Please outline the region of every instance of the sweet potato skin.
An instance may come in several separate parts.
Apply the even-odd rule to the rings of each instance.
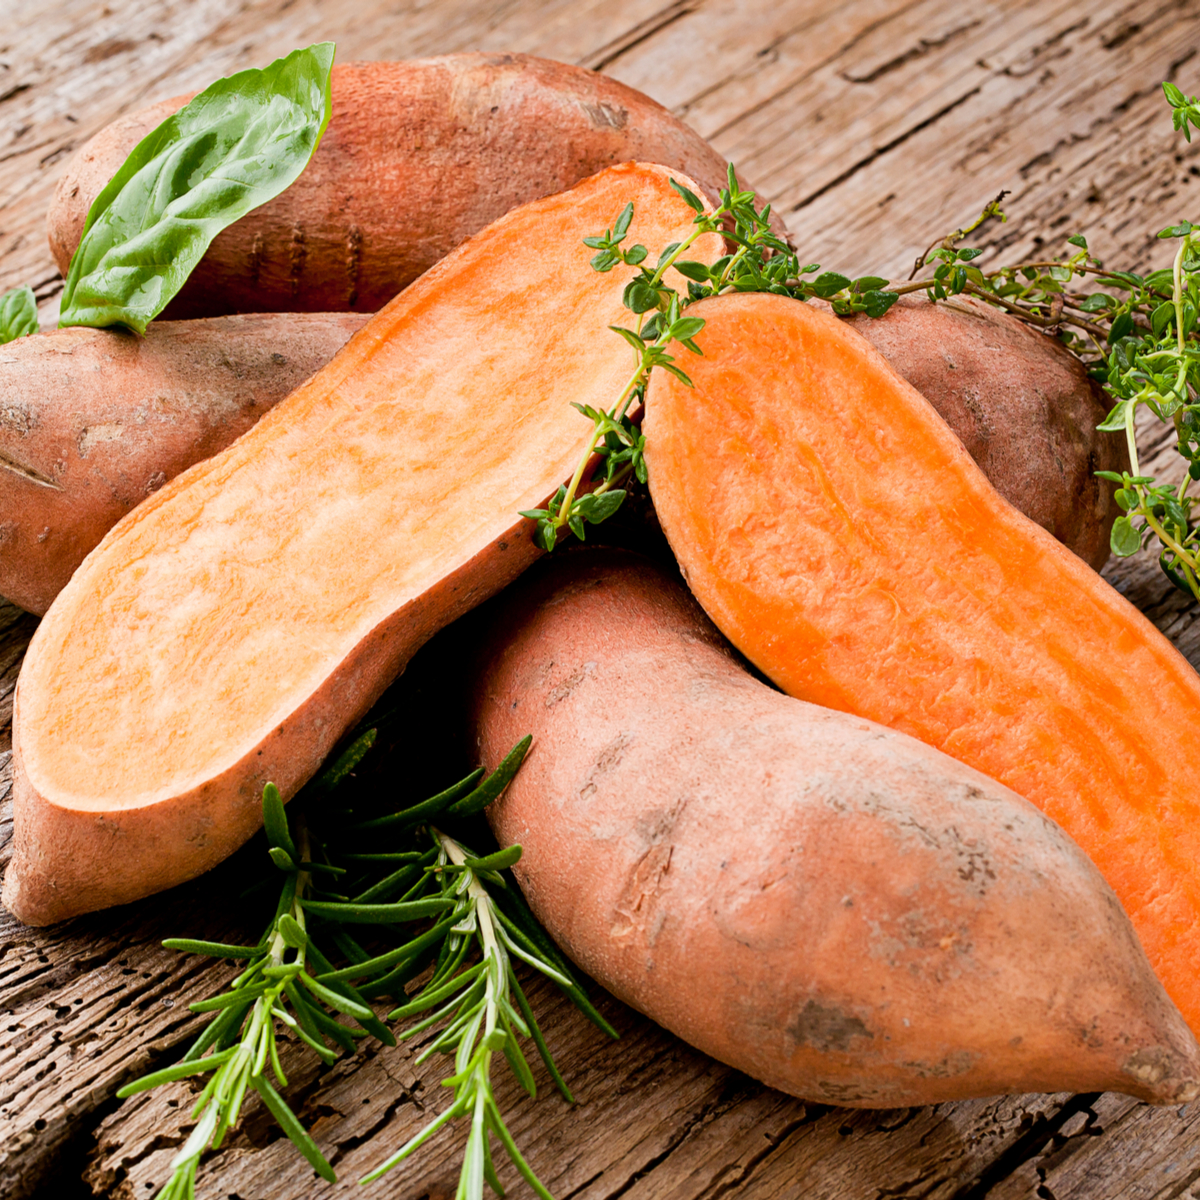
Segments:
[[[725,183],[726,163],[702,138],[663,107],[633,89],[587,69],[520,54],[464,53],[417,61],[348,63],[332,68],[333,112],[328,129],[310,165],[290,189],[220,233],[167,313],[174,318],[252,311],[375,311],[462,241],[518,205],[565,190],[600,170],[624,161],[656,162],[683,171],[713,197]],[[191,97],[181,96],[118,119],[83,147],[58,184],[48,218],[49,243],[64,277],[92,201],[136,143]]]
[[[255,314],[190,322],[153,322],[143,339],[119,330],[72,328],[19,339],[0,349],[0,494],[0,595],[31,612],[42,615],[84,558],[123,515],[181,471],[223,449],[336,354],[368,318],[358,314]]]
[[[55,600],[32,639],[18,683],[14,709],[14,856],[5,876],[4,903],[23,921],[37,925],[129,900],[198,875],[247,838],[261,822],[261,788],[270,779],[290,798],[428,636],[514,579],[539,553],[519,512],[542,504],[570,476],[589,425],[571,403],[610,404],[628,377],[628,350],[604,328],[622,313],[623,279],[591,271],[581,239],[635,199],[634,235],[655,253],[692,230],[693,211],[671,189],[666,168],[626,163],[507,215],[448,256],[371,320],[331,362],[231,446],[165,485],[114,527]],[[695,244],[696,255],[714,261],[723,240],[710,234]]]
[[[1098,571],[1108,561],[1111,526],[1119,514],[1112,483],[1096,478],[1096,470],[1120,472],[1130,466],[1124,437],[1097,431],[1110,406],[1079,360],[1062,344],[976,298],[961,296],[936,304],[921,296],[902,297],[881,320],[859,315],[846,321],[881,353],[895,371],[916,388],[938,411],[1000,494]]]
[[[1200,989],[1194,967],[1200,948],[1200,805],[1195,801],[1192,730],[1200,702],[1200,679],[1149,621],[1069,551],[1000,498],[927,402],[851,329],[806,305],[762,294],[720,299],[694,307],[709,322],[697,339],[706,356],[688,360],[695,388],[676,390],[662,377],[651,380],[644,426],[651,491],[660,520],[693,592],[714,622],[756,666],[790,695],[865,717],[923,740],[994,778],[1043,809],[1087,851],[1124,906],[1165,988],[1194,1030],[1200,1029]]]
[[[502,598],[484,639],[472,725],[481,761],[493,761],[522,734],[533,733],[533,748],[507,793],[489,811],[499,841],[524,847],[516,873],[536,915],[579,965],[624,1000],[712,1055],[779,1089],[827,1103],[892,1107],[1012,1091],[1123,1090],[1161,1104],[1197,1094],[1197,1046],[1154,975],[1116,898],[1078,847],[1032,806],[1005,788],[921,743],[872,723],[788,698],[749,677],[680,584],[631,554],[582,552],[539,566]]]

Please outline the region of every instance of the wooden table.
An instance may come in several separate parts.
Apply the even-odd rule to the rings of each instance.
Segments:
[[[322,38],[337,39],[340,59],[412,57],[465,49],[520,50],[588,65],[640,88],[674,109],[742,168],[784,215],[805,257],[851,273],[903,274],[928,241],[970,218],[1003,187],[1011,219],[976,241],[998,255],[1020,256],[1080,230],[1109,262],[1141,269],[1168,261],[1153,233],[1181,217],[1198,217],[1200,150],[1172,133],[1160,81],[1200,91],[1200,4],[1195,0],[1011,0],[504,0],[24,0],[9,0],[0,34],[0,289],[31,282],[49,320],[61,285],[42,233],[49,195],[69,153],[116,115]],[[559,1200],[714,1200],[719,1197],[837,1200],[1095,1200],[1200,1196],[1200,1109],[1155,1110],[1118,1095],[1022,1096],[885,1112],[839,1110],[787,1098],[705,1058],[607,997],[599,1003],[624,1036],[612,1045],[545,988],[533,996],[579,1105],[571,1110],[550,1093],[531,1103],[502,1088],[516,1139]],[[0,923],[0,1196],[152,1197],[187,1129],[188,1090],[181,1085],[121,1105],[113,1096],[120,1083],[172,1058],[197,1023],[185,1006],[220,984],[226,968],[161,950],[163,935],[236,936],[238,905],[221,899],[251,865],[242,854],[214,874],[160,898],[41,931]],[[199,1195],[257,1200],[344,1195],[441,1200],[453,1194],[460,1134],[449,1133],[404,1169],[361,1191],[353,1180],[444,1104],[435,1061],[419,1069],[410,1049],[372,1052],[322,1071],[297,1054],[290,1096],[343,1178],[337,1186],[322,1185],[259,1112],[203,1170]],[[1200,627],[1149,561],[1131,560],[1108,574],[1198,664]],[[8,794],[12,686],[34,619],[0,607],[0,800]]]

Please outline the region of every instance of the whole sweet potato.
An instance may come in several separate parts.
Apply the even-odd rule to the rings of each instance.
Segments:
[[[630,554],[579,552],[511,588],[489,626],[476,687],[474,727],[480,759],[493,762],[520,735],[533,733],[533,748],[506,794],[489,811],[499,841],[524,847],[516,873],[536,915],[579,965],[624,1000],[706,1052],[783,1091],[831,1103],[868,1106],[916,1105],[1009,1091],[1120,1090],[1163,1104],[1200,1094],[1197,1044],[1153,973],[1124,912],[1094,866],[1062,830],[1014,793],[936,750],[875,723],[788,698],[751,678],[681,585]]]
[[[983,302],[965,295],[940,304],[915,296],[902,298],[882,319],[855,316],[847,321],[881,353],[891,366],[932,404],[1003,497],[1099,571],[1108,558],[1111,526],[1120,512],[1114,500],[1114,485],[1095,477],[1096,470],[1120,471],[1129,467],[1124,437],[1096,431],[1109,406],[1099,385],[1090,379],[1081,362],[1064,345]]]
[[[123,331],[74,328],[18,339],[0,349],[0,595],[31,612],[43,614],[84,558],[125,513],[187,467],[222,450],[302,382],[326,364],[368,318],[357,314],[254,314],[189,322],[154,322],[143,339]]]
[[[172,318],[244,311],[374,311],[465,239],[519,204],[560,192],[612,164],[633,160],[660,163],[689,175],[713,197],[726,181],[726,161],[696,133],[648,96],[584,68],[523,55],[466,53],[422,60],[352,63],[332,68],[333,116],[311,164],[292,187],[220,234],[167,312]],[[190,97],[182,96],[125,116],[97,134],[70,163],[56,190],[47,221],[51,248],[64,276],[93,200],[137,143]]]
[[[999,496],[929,404],[862,336],[828,315],[784,296],[741,294],[701,301],[689,311],[708,322],[696,340],[704,354],[688,360],[691,388],[660,372],[649,383],[644,426],[650,489],[660,521],[691,589],[713,621],[752,663],[787,693],[901,730],[988,774],[1041,808],[1085,849],[1123,904],[1158,976],[1194,1031],[1200,1032],[1200,875],[1200,804],[1195,797],[1194,725],[1200,706],[1200,679],[1185,658],[1139,611],[1058,542]]]

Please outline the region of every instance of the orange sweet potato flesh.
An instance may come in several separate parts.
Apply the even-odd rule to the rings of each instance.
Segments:
[[[168,312],[175,318],[248,311],[375,311],[463,240],[519,204],[559,192],[616,163],[633,160],[661,163],[690,175],[714,198],[726,179],[726,162],[696,132],[640,92],[590,70],[525,55],[466,53],[413,61],[352,63],[333,67],[331,121],[312,161],[293,187],[219,234]],[[64,277],[91,203],[139,140],[191,97],[181,96],[123,117],[96,135],[70,163],[57,188],[47,220],[50,245]]]
[[[1200,1050],[1156,979],[1125,915],[1093,864],[1062,830],[1013,792],[913,738],[852,716],[789,698],[750,677],[680,583],[630,554],[585,551],[541,564],[502,597],[485,639],[472,724],[481,761],[496,761],[522,734],[533,733],[533,748],[508,791],[489,811],[499,841],[524,847],[515,874],[540,920],[580,966],[626,1001],[701,1049],[779,1089],[828,1103],[889,1108],[1007,1092],[1124,1090],[1152,1102],[1175,1103],[1199,1093]]]
[[[1130,467],[1124,435],[1098,431],[1110,405],[1079,359],[1057,341],[976,298],[961,296],[939,303],[912,295],[897,302],[882,319],[859,315],[847,321],[885,357],[891,366],[930,402],[962,442],[998,492],[1098,571],[1110,556],[1110,531],[1119,511],[1114,499],[1114,485],[1095,476],[1098,470],[1120,472]]]
[[[689,310],[709,322],[697,339],[705,357],[687,356],[694,390],[657,376],[650,385],[645,426],[651,492],[664,529],[697,599],[734,645],[787,693],[907,732],[980,770],[1041,807],[1087,851],[1121,900],[1157,973],[1194,1031],[1200,1028],[1200,822],[1193,729],[1200,706],[1200,681],[1190,666],[1141,614],[1057,541],[1002,500],[926,401],[855,332],[827,315],[787,298],[757,295],[716,299]]]
[[[623,276],[592,272],[582,238],[611,224],[629,198],[638,206],[630,234],[656,254],[691,231],[693,214],[672,189],[666,168],[627,163],[506,216],[453,253],[373,318],[330,363],[230,447],[167,484],[115,527],[61,592],[34,635],[19,678],[14,713],[14,858],[5,877],[4,902],[22,921],[40,924],[139,897],[199,874],[235,849],[260,824],[262,786],[270,779],[289,797],[432,633],[509,582],[537,556],[528,523],[516,511],[541,505],[571,473],[589,426],[571,402],[610,406],[629,373],[629,349],[605,328],[622,314]],[[722,252],[721,238],[711,234],[695,246],[711,262]]]
[[[253,314],[188,322],[153,322],[142,339],[124,331],[74,328],[18,339],[0,350],[0,595],[27,610],[42,615],[85,557],[120,518],[181,471],[225,448],[300,384],[326,364],[368,318],[359,314]]]

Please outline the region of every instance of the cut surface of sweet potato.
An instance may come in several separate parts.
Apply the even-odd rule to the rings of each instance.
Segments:
[[[243,842],[260,822],[261,790],[269,779],[290,796],[428,636],[515,577],[538,554],[518,510],[538,506],[569,477],[589,427],[571,402],[610,406],[629,373],[629,349],[605,327],[621,318],[624,277],[592,272],[582,238],[610,226],[628,200],[637,206],[631,234],[654,254],[691,231],[693,212],[671,188],[666,168],[627,163],[504,217],[439,264],[368,323],[330,363],[224,452],[180,475],[116,526],[61,592],[34,636],[19,680],[14,719],[15,856],[5,879],[5,902],[23,921],[41,923],[138,897],[198,874]],[[711,261],[723,248],[714,234],[695,244]]]
[[[646,454],[655,509],[692,590],[717,625],[752,662],[789,694],[874,720],[923,740],[994,778],[1042,808],[1088,852],[1124,905],[1158,975],[1194,1030],[1200,1030],[1200,803],[1195,799],[1192,731],[1200,705],[1200,681],[1191,667],[1142,615],[1076,557],[1001,499],[928,404],[860,336],[831,317],[788,298],[758,295],[712,299],[689,310],[709,322],[696,339],[705,355],[687,360],[694,390],[656,373],[647,397]]]
[[[961,295],[939,303],[917,295],[903,297],[880,319],[861,314],[847,319],[942,416],[1001,495],[1098,571],[1109,558],[1111,527],[1120,511],[1114,499],[1115,485],[1096,476],[1097,471],[1122,472],[1130,467],[1124,434],[1097,430],[1112,405],[1078,358],[1059,341],[976,298]]]
[[[0,578],[0,595],[27,610],[42,615],[83,559],[122,516],[180,472],[226,447],[312,374],[324,366],[368,318],[358,314],[257,314],[193,321],[154,321],[143,338],[119,329],[70,328],[18,339],[0,349]]]
[[[500,842],[524,849],[514,872],[541,922],[589,975],[700,1049],[777,1088],[827,1103],[893,1108],[1012,1091],[1122,1090],[1162,1104],[1200,1095],[1200,1050],[1154,975],[1124,912],[1092,863],[1059,827],[1006,788],[919,741],[865,720],[789,698],[749,676],[679,582],[632,555],[585,550],[541,563],[496,601],[473,682],[476,753],[489,762],[527,732],[533,747],[506,794],[487,811]]]

